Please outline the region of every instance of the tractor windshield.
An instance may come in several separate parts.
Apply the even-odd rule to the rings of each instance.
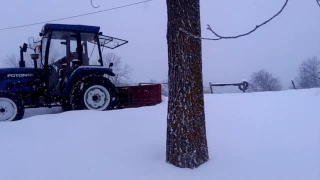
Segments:
[[[82,62],[83,65],[100,65],[99,61],[100,57],[99,49],[96,44],[98,40],[97,39],[97,35],[93,33],[81,33],[79,34],[71,32],[61,31],[53,31],[51,37],[52,38],[44,37],[42,42],[43,46],[42,52],[46,52],[45,49],[49,38],[50,40],[50,45],[48,53],[48,64],[54,64],[67,61],[68,62],[75,60],[83,61]],[[43,57],[44,60],[44,54]]]

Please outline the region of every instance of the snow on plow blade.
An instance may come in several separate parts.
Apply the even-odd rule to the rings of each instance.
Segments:
[[[120,107],[118,108],[133,108],[137,107],[150,106],[158,104],[162,102],[161,95],[161,84],[153,84],[151,85],[145,85],[133,86],[117,87],[118,90],[120,94]]]

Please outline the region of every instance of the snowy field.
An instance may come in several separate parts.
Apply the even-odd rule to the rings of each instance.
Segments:
[[[210,161],[195,170],[177,168],[166,163],[165,158],[166,116],[167,99],[164,98],[164,102],[156,106],[103,112],[83,111],[61,113],[60,108],[28,110],[23,121],[0,123],[0,180],[146,180],[280,180],[320,180],[320,89],[311,89],[309,90],[292,90],[280,92],[205,95],[206,116]]]

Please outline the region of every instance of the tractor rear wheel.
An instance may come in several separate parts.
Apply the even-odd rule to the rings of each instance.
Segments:
[[[11,121],[21,120],[23,118],[25,110],[22,99],[20,98],[16,95],[12,93],[8,92],[0,92],[0,122]]]
[[[115,86],[109,79],[99,76],[95,75],[91,75],[83,78],[76,83],[71,92],[70,99],[70,103],[74,110],[82,110],[86,109],[95,110],[101,111],[115,108],[118,102],[118,95]]]

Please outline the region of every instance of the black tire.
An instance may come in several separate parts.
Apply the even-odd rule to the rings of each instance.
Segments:
[[[108,79],[104,77],[97,75],[91,75],[83,78],[76,82],[71,92],[70,97],[70,102],[72,109],[77,110],[85,110],[87,109],[103,111],[104,110],[108,110],[116,108],[118,101],[118,94],[115,85]]]
[[[21,120],[24,116],[25,110],[22,98],[13,93],[7,92],[0,92],[0,122],[10,121],[14,121]]]

